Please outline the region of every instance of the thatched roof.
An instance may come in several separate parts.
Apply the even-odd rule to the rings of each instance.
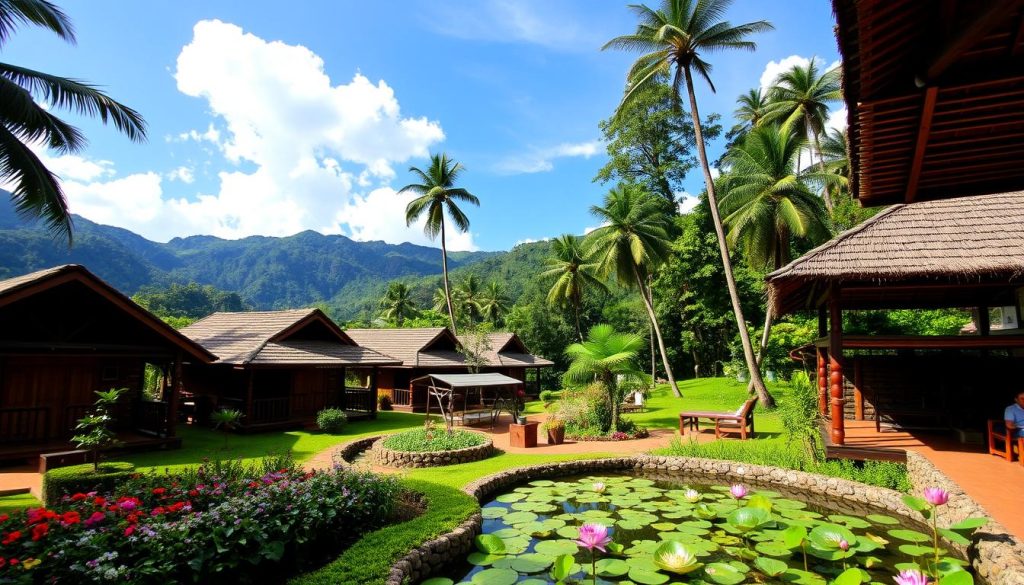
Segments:
[[[875,283],[881,288],[886,283],[930,281],[952,283],[1011,281],[1024,277],[1024,191],[949,200],[940,200],[893,206],[871,219],[816,248],[767,277],[770,300],[777,315],[817,305],[814,294],[821,295],[832,283],[862,282]]]
[[[1019,115],[1024,105],[1024,37],[1021,33],[1022,3],[1016,0],[946,0],[937,3],[918,0],[833,0],[839,49],[842,59],[844,95],[847,107],[852,192],[865,207],[1024,189],[1024,116]]]
[[[109,303],[128,318],[165,340],[170,347],[197,361],[207,363],[214,360],[215,356],[169,325],[139,305],[81,265],[67,264],[0,281],[0,307],[5,307],[32,296],[75,283],[94,293]]]
[[[397,364],[399,360],[364,347],[360,347],[317,308],[276,311],[225,312],[215,313],[183,329],[183,333],[220,358],[216,363],[238,365],[267,365],[368,366]]]

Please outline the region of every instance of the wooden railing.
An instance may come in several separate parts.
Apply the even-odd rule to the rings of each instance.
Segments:
[[[255,424],[286,421],[290,416],[290,402],[289,397],[283,397],[279,398],[253,399],[252,416],[247,424]]]
[[[0,441],[11,442],[29,442],[39,440],[45,440],[49,438],[49,407],[0,408]]]
[[[144,401],[139,402],[136,407],[135,424],[136,429],[140,432],[154,435],[160,437],[168,436],[169,425],[168,418],[168,403],[159,401]]]
[[[346,386],[344,392],[342,404],[342,408],[347,411],[370,412],[374,411],[374,404],[375,396],[373,396],[369,388],[355,387]]]
[[[393,388],[393,398],[392,402],[394,405],[407,406],[411,406],[412,396],[411,391],[407,388]]]

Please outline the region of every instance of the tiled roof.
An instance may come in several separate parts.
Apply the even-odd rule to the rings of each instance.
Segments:
[[[364,347],[325,341],[314,341],[296,340],[276,343],[272,342],[266,344],[250,362],[254,364],[305,364],[334,365],[338,364],[359,366],[380,365],[396,365],[398,361]]]
[[[347,335],[360,345],[400,360],[404,366],[413,367],[425,365],[437,366],[441,365],[454,366],[463,366],[462,356],[449,349],[429,350],[435,340],[450,334],[445,327],[431,328],[353,329],[346,330]],[[428,352],[432,355],[425,355],[421,352]],[[454,345],[454,341],[450,345]]]
[[[482,357],[487,365],[494,367],[526,367],[549,366],[553,365],[552,361],[528,353],[521,340],[512,332],[494,332],[487,334],[489,350],[485,351]],[[460,342],[465,342],[468,337],[460,335]]]

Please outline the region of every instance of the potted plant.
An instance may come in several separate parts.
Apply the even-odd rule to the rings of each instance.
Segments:
[[[547,434],[547,440],[548,444],[556,445],[564,443],[565,431],[565,423],[562,419],[552,417],[543,424]]]
[[[520,389],[515,391],[513,403],[513,418],[515,423],[521,425],[526,424],[527,420],[524,412],[526,395],[524,390]]]

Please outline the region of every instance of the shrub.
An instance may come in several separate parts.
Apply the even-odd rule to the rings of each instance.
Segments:
[[[43,503],[59,502],[62,496],[79,492],[109,492],[113,490],[120,484],[130,479],[135,473],[135,467],[132,463],[118,462],[103,462],[96,471],[93,464],[86,464],[54,469],[46,472],[43,477],[42,484]]]
[[[787,440],[797,440],[806,450],[810,456],[819,459],[820,435],[818,426],[820,421],[818,398],[817,390],[812,385],[806,373],[802,371],[797,371],[792,374],[791,381],[791,390],[785,400],[780,401],[778,408],[779,416],[784,428],[788,430]]]
[[[348,419],[346,413],[339,409],[330,408],[319,411],[316,418],[318,427],[323,431],[332,434],[340,434],[348,423]]]
[[[394,451],[411,452],[434,452],[456,450],[482,445],[488,441],[486,437],[478,433],[461,430],[455,430],[450,433],[444,430],[436,430],[423,428],[408,431],[392,435],[382,440],[383,446]]]
[[[378,406],[379,410],[385,411],[389,411],[393,410],[393,403],[390,395],[383,391],[378,392]]]
[[[546,430],[552,430],[565,429],[565,421],[560,418],[554,417],[550,417],[543,423],[542,427]]]
[[[93,407],[87,415],[79,419],[75,428],[77,434],[72,437],[72,442],[80,449],[85,449],[91,452],[95,472],[99,471],[100,454],[104,451],[119,445],[116,432],[110,427],[113,422],[111,411],[116,405],[121,396],[129,391],[126,387],[95,392],[97,398]]]
[[[550,390],[544,390],[540,392],[539,397],[540,400],[545,403],[550,403],[554,401],[557,397],[557,395],[554,391]]]
[[[576,436],[591,436],[603,434],[609,430],[611,425],[611,406],[608,400],[608,394],[602,383],[596,382],[583,388],[566,389],[562,393],[553,414],[565,421],[567,435]]]

